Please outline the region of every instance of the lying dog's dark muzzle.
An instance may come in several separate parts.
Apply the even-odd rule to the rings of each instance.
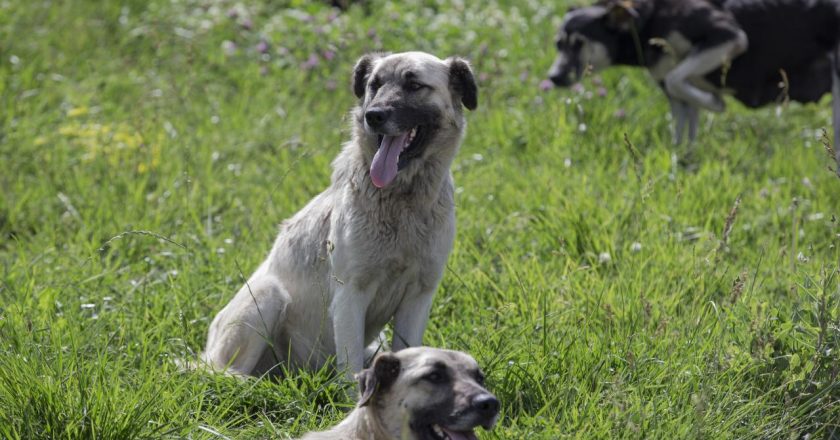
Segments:
[[[491,394],[482,394],[475,397],[472,402],[472,409],[479,415],[480,425],[486,429],[490,429],[494,423],[496,418],[498,415],[500,407],[500,403],[498,399]]]

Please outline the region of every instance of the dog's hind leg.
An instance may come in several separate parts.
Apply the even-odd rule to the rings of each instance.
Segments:
[[[696,138],[698,129],[700,109],[697,107],[686,104],[686,113],[688,128],[688,137],[689,143],[693,143]]]
[[[289,295],[276,277],[270,275],[262,274],[253,277],[240,290],[233,299],[216,317],[211,324],[205,351],[202,356],[203,360],[215,369],[224,369],[231,374],[252,375],[255,368],[267,349],[274,349],[276,330],[283,321],[286,308],[291,300]],[[275,354],[279,357],[286,355],[275,350]]]
[[[748,41],[746,35],[743,31],[739,31],[733,39],[714,47],[700,51],[688,57],[679,64],[665,76],[665,87],[669,95],[686,102],[691,106],[705,108],[712,111],[721,112],[725,109],[725,104],[721,97],[716,94],[705,91],[692,84],[693,79],[700,78],[721,66],[746,50]]]
[[[673,139],[674,145],[679,145],[682,143],[685,129],[686,121],[685,107],[684,103],[668,95],[671,113],[674,126]]]
[[[688,134],[688,142],[693,143],[696,138],[699,121],[699,109],[688,103],[679,100],[668,95],[671,110],[672,118],[674,122],[674,136],[673,141],[675,146],[682,144],[687,128]]]

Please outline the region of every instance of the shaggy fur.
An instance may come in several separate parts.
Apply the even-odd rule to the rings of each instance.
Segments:
[[[456,58],[441,60],[429,54],[414,52],[389,55],[368,55],[359,60],[353,74],[354,91],[361,100],[352,113],[352,138],[334,161],[331,185],[279,228],[280,232],[267,258],[211,324],[203,358],[211,367],[237,374],[256,375],[268,372],[283,362],[291,368],[319,368],[333,355],[340,366],[352,373],[362,370],[368,343],[368,356],[378,347],[377,337],[385,324],[394,319],[394,350],[421,344],[432,301],[453,244],[455,221],[451,164],[461,142],[466,124],[461,104],[475,108],[476,88],[468,63]],[[394,139],[417,127],[417,138],[401,154],[397,176],[381,188],[372,184],[372,164],[383,139]],[[371,112],[388,113],[376,129],[368,125]]]
[[[416,347],[393,353],[383,353],[377,357],[372,367],[359,373],[360,397],[357,407],[338,425],[329,431],[307,434],[302,440],[477,440],[474,430],[479,426],[490,430],[498,417],[499,401],[484,388],[482,374],[475,360],[466,353],[422,347]]]

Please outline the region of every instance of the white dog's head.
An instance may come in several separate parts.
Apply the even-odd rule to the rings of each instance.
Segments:
[[[375,359],[371,368],[364,370],[358,375],[361,396],[358,405],[369,409],[393,438],[408,440],[477,440],[474,430],[480,426],[490,430],[495,423],[499,415],[500,402],[484,386],[484,377],[475,360],[470,356],[462,352],[424,347],[416,347],[402,350],[398,352],[381,354]]]
[[[354,70],[353,81],[354,91],[360,102],[354,116],[358,136],[367,150],[365,156],[370,162],[370,177],[375,186],[382,188],[392,184],[400,174],[408,182],[428,160],[451,161],[460,142],[465,123],[461,105],[471,110],[477,107],[477,88],[469,63],[459,58],[441,59],[420,51],[394,54],[368,54],[359,59]]]

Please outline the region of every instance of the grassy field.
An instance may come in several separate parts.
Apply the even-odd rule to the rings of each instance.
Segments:
[[[487,371],[489,388],[504,402],[501,422],[482,439],[641,438],[840,438],[840,224],[840,180],[830,171],[819,133],[830,121],[829,97],[815,107],[793,105],[748,112],[730,100],[727,114],[703,117],[702,139],[691,148],[670,146],[666,102],[643,72],[618,68],[590,78],[575,90],[541,90],[540,83],[553,58],[552,36],[567,3],[538,1],[374,0],[343,14],[311,1],[125,0],[121,2],[0,0],[0,438],[124,439],[139,438],[286,438],[333,424],[353,405],[349,385],[323,372],[299,373],[276,383],[179,371],[174,361],[201,350],[209,322],[266,254],[280,223],[328,185],[331,161],[348,135],[347,111],[355,104],[348,80],[355,60],[368,50],[425,50],[441,56],[459,54],[472,60],[479,82],[479,109],[468,115],[469,131],[455,164],[458,234],[425,337],[426,344],[469,351]]]

